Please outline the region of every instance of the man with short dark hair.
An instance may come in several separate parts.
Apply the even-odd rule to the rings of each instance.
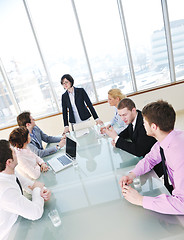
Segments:
[[[120,182],[122,188],[122,192],[125,198],[126,199],[133,204],[142,206],[146,209],[166,214],[184,215],[184,146],[184,132],[180,131],[174,130],[175,118],[175,112],[172,106],[164,101],[159,101],[148,104],[144,107],[142,112],[144,119],[144,124],[146,131],[148,135],[153,137],[158,140],[154,145],[151,150],[136,166],[127,176],[123,176]],[[129,186],[133,181],[135,177],[142,175],[148,172],[158,163],[162,163],[164,171],[164,183],[168,190],[172,195],[162,194],[156,197],[149,197],[140,195],[137,191]]]
[[[43,212],[44,200],[46,201],[50,199],[50,195],[51,195],[50,191],[46,189],[42,183],[33,181],[25,178],[16,174],[15,174],[14,170],[17,165],[17,160],[15,152],[10,146],[9,142],[5,140],[0,140],[0,239],[7,239],[9,233],[13,225],[16,221],[19,215],[25,218],[32,220],[36,220],[42,217]],[[32,193],[32,201],[28,200],[27,198],[23,196],[23,192],[22,188],[29,193],[33,192]]]
[[[30,112],[24,112],[17,116],[17,122],[19,126],[26,126],[29,131],[31,137],[31,141],[28,145],[28,146],[31,150],[32,151],[40,157],[44,157],[46,156],[54,153],[61,149],[65,144],[65,135],[63,138],[59,137],[57,137],[49,136],[42,131],[35,123],[35,121],[33,117],[31,116]],[[42,141],[46,142],[47,143],[59,143],[55,146],[49,147],[45,149],[43,148]]]
[[[118,113],[123,121],[129,126],[118,135],[117,134],[113,128],[113,127],[109,129],[106,129],[106,134],[110,136],[113,140],[112,145],[116,147],[126,151],[137,156],[145,156],[150,150],[156,141],[153,137],[147,136],[143,123],[143,118],[141,112],[142,111],[136,110],[135,104],[132,100],[128,98],[124,98],[119,102],[118,107]]]

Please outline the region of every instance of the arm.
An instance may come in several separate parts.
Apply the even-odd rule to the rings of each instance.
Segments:
[[[156,140],[154,138],[147,136],[146,132],[145,131],[144,126],[141,126],[137,131],[137,135],[135,139],[132,142],[125,140],[122,136],[125,135],[123,134],[128,132],[128,128],[127,128],[121,133],[118,135],[120,136],[116,143],[116,147],[126,151],[139,157],[141,156],[145,156],[145,154],[149,152],[151,148],[154,144]]]
[[[62,98],[62,110],[63,116],[64,126],[69,126],[68,117],[68,112],[66,103],[64,99],[65,95],[63,93]]]
[[[98,116],[89,98],[89,97],[84,89],[82,88],[83,91],[82,92],[84,100],[89,108],[92,115],[95,120],[96,118],[97,120]]]
[[[16,214],[17,214],[25,218],[32,220],[35,220],[40,219],[43,213],[44,199],[41,197],[40,192],[41,189],[39,188],[38,187],[33,190],[32,195],[32,201],[28,200],[27,198],[22,195],[18,189],[11,187],[13,188],[8,188],[3,194],[1,198],[1,208],[2,208],[6,211]]]
[[[54,153],[58,151],[57,150],[56,146],[52,146],[45,149],[39,149],[34,145],[31,143],[29,143],[28,146],[32,152],[33,152],[40,157],[41,157],[41,158]]]
[[[42,141],[46,142],[47,143],[56,143],[61,141],[61,137],[48,136],[48,135],[44,133],[41,129],[37,128],[40,130],[40,133]]]

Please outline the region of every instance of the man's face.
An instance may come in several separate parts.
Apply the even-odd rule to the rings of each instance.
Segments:
[[[144,116],[143,121],[144,119],[144,125],[146,132],[148,136],[154,136],[153,131],[149,123]]]
[[[125,123],[127,125],[128,125],[134,121],[136,114],[136,109],[134,108],[131,110],[126,109],[128,108],[124,108],[119,110],[118,108],[118,113],[121,118]]]
[[[30,125],[32,129],[35,125],[36,126],[34,118],[31,116],[30,115],[30,120],[31,122]]]

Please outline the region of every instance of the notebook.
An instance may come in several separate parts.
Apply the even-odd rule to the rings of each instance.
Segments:
[[[85,120],[87,121],[83,121],[79,123],[73,125],[73,126],[75,133],[75,134],[77,138],[89,133],[89,129],[88,128],[93,126],[93,123],[89,120]]]
[[[66,153],[64,155],[55,157],[50,160],[48,160],[48,163],[54,171],[54,172],[58,172],[72,165],[74,159],[75,161],[76,157],[76,146],[77,146],[76,142],[71,139],[67,137],[66,138]]]

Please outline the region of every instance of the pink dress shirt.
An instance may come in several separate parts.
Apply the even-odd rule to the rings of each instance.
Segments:
[[[40,166],[43,162],[44,163],[43,159],[42,159],[34,153],[28,148],[24,149],[16,149],[15,147],[16,154],[17,156],[18,164],[16,168],[16,171],[22,175],[29,178],[34,179],[38,179],[41,173],[40,170]]]
[[[157,164],[161,161],[160,150],[160,146],[163,148],[166,160],[166,164],[168,172],[169,177],[174,189],[171,197],[168,193],[168,195],[162,194],[156,197],[151,197],[143,196],[143,207],[154,211],[166,214],[184,215],[184,132],[182,131],[174,130],[169,133],[165,139],[160,142],[156,142],[149,153],[140,161],[132,171],[138,176],[142,175],[149,171]]]

